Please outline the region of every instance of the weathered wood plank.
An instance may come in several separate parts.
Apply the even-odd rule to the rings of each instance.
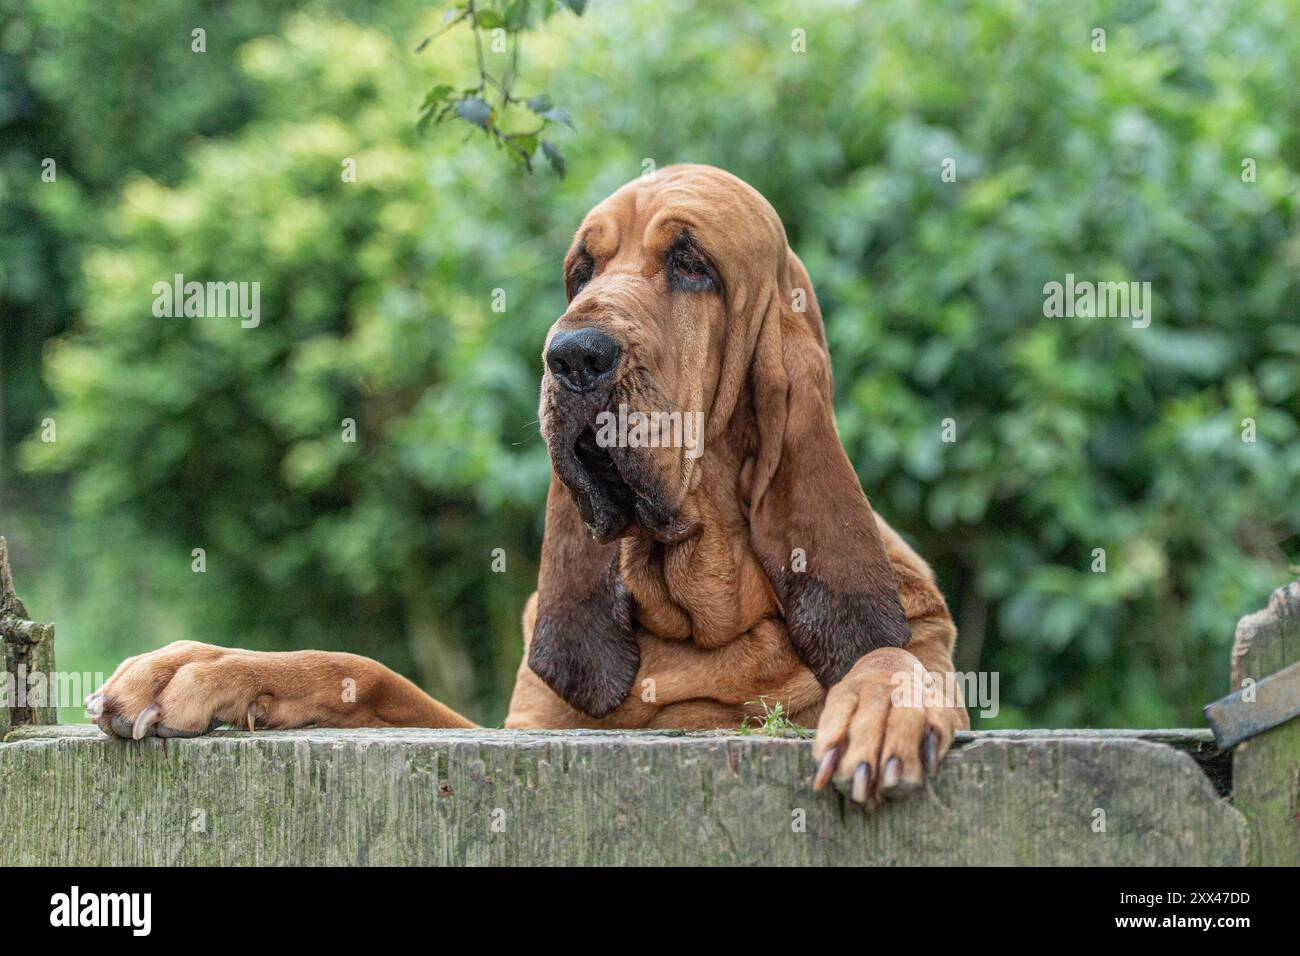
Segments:
[[[813,794],[811,749],[805,740],[729,734],[387,730],[220,733],[204,738],[133,744],[100,738],[93,727],[16,730],[0,748],[0,862],[28,864],[874,864],[1240,865],[1248,858],[1245,823],[1186,752],[1134,733],[1058,731],[966,734],[926,792],[868,815],[836,793]],[[1200,736],[1172,735],[1199,748]]]
[[[1186,753],[1194,759],[1208,777],[1220,796],[1230,797],[1232,787],[1232,752],[1220,750],[1210,729],[1075,729],[1061,730],[1027,729],[982,731],[973,733],[958,733],[958,746],[975,739],[1034,740],[1068,736],[1089,739],[1129,739],[1142,740],[1166,745]]]
[[[1250,826],[1252,862],[1258,865],[1300,865],[1300,719],[1292,719],[1238,745],[1233,753],[1233,778],[1234,804],[1246,817]],[[1239,621],[1233,652],[1232,690],[1239,690],[1247,680],[1260,681],[1300,661],[1300,580],[1274,592],[1266,608]]]
[[[26,608],[15,592],[5,537],[0,538],[0,679],[5,681],[0,708],[0,738],[8,731],[12,724],[54,724],[58,718],[54,690],[47,682],[55,673],[53,625],[31,621]],[[34,680],[35,693],[26,685]]]

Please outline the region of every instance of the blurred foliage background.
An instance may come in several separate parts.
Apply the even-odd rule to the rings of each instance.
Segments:
[[[847,3],[594,1],[581,19],[562,10],[524,40],[517,92],[550,95],[576,126],[547,132],[566,155],[569,175],[525,174],[465,123],[415,129],[421,101],[434,84],[471,85],[474,48],[452,32],[415,51],[445,11],[411,0],[288,3],[277,0],[0,0],[0,532],[10,538],[20,592],[38,616],[56,621],[62,668],[109,672],[122,657],[183,637],[248,647],[348,649],[378,657],[478,721],[500,722],[520,655],[519,613],[535,579],[548,465],[535,423],[542,337],[562,308],[561,257],[585,210],[652,162],[712,162],[745,177],[773,201],[812,276],[828,319],[841,434],[874,505],[933,562],[960,625],[959,667],[1001,672],[1002,713],[976,726],[1201,724],[1200,706],[1225,692],[1233,623],[1293,576],[1300,558],[1300,28],[1300,5],[1282,0],[1226,8],[1207,2],[968,3],[938,0]],[[1044,319],[1042,286],[1069,273],[1095,280],[1150,280],[1156,297],[1149,329],[1118,319]],[[260,281],[262,321],[154,318],[152,285],[178,273],[192,280]],[[957,443],[939,440],[944,418],[956,420]],[[57,160],[57,181],[41,182],[43,158]],[[206,30],[206,53],[191,52],[192,29]],[[341,441],[343,419],[356,419],[357,443]],[[193,574],[191,550],[202,547],[208,570]],[[1242,442],[1242,419],[1256,421],[1257,442]],[[947,157],[956,159],[957,183],[939,178]],[[1256,161],[1257,181],[1242,182],[1242,159]],[[493,549],[505,549],[507,572],[492,572]],[[1106,573],[1092,572],[1095,548],[1106,549]],[[792,30],[806,30],[806,53],[792,50]],[[493,289],[505,289],[507,311],[492,311]]]

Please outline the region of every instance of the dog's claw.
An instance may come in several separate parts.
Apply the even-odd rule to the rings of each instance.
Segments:
[[[871,767],[869,763],[863,762],[857,766],[853,776],[851,790],[851,798],[856,802],[862,804],[867,802],[871,781]]]
[[[161,711],[157,704],[150,704],[137,715],[132,727],[131,738],[138,741],[148,735],[155,724],[158,723]]]
[[[923,762],[929,777],[937,774],[939,765],[938,752],[938,735],[934,728],[928,728],[924,736],[921,747]]]
[[[883,790],[889,790],[895,787],[899,782],[901,778],[903,766],[901,760],[896,756],[890,758],[886,764],[881,784]]]
[[[819,791],[823,789],[830,780],[837,766],[842,749],[840,745],[836,745],[828,750],[821,759],[813,783],[814,790]]]

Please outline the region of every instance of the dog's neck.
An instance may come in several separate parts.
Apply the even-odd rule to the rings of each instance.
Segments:
[[[621,541],[620,565],[623,578],[635,601],[636,624],[640,629],[661,638],[689,641],[706,648],[721,646],[748,632],[757,622],[779,612],[779,603],[750,545],[748,520],[749,476],[757,445],[751,416],[746,408],[695,464],[682,510],[698,530],[680,542],[663,544],[637,528]]]

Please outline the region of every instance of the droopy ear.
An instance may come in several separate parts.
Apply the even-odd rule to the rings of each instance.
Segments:
[[[619,571],[619,543],[597,544],[585,525],[570,492],[553,474],[549,488],[538,590],[537,616],[528,656],[529,667],[570,706],[593,717],[602,717],[613,711],[627,698],[640,663],[640,649],[632,632],[632,600]]]
[[[751,488],[750,522],[752,543],[782,605],[788,632],[798,654],[824,687],[834,685],[867,652],[884,646],[905,647],[911,634],[900,603],[896,581],[871,508],[839,440],[833,417],[831,372],[820,313],[805,271],[793,253],[789,254],[788,281],[774,283],[758,337],[751,374],[760,445]]]

